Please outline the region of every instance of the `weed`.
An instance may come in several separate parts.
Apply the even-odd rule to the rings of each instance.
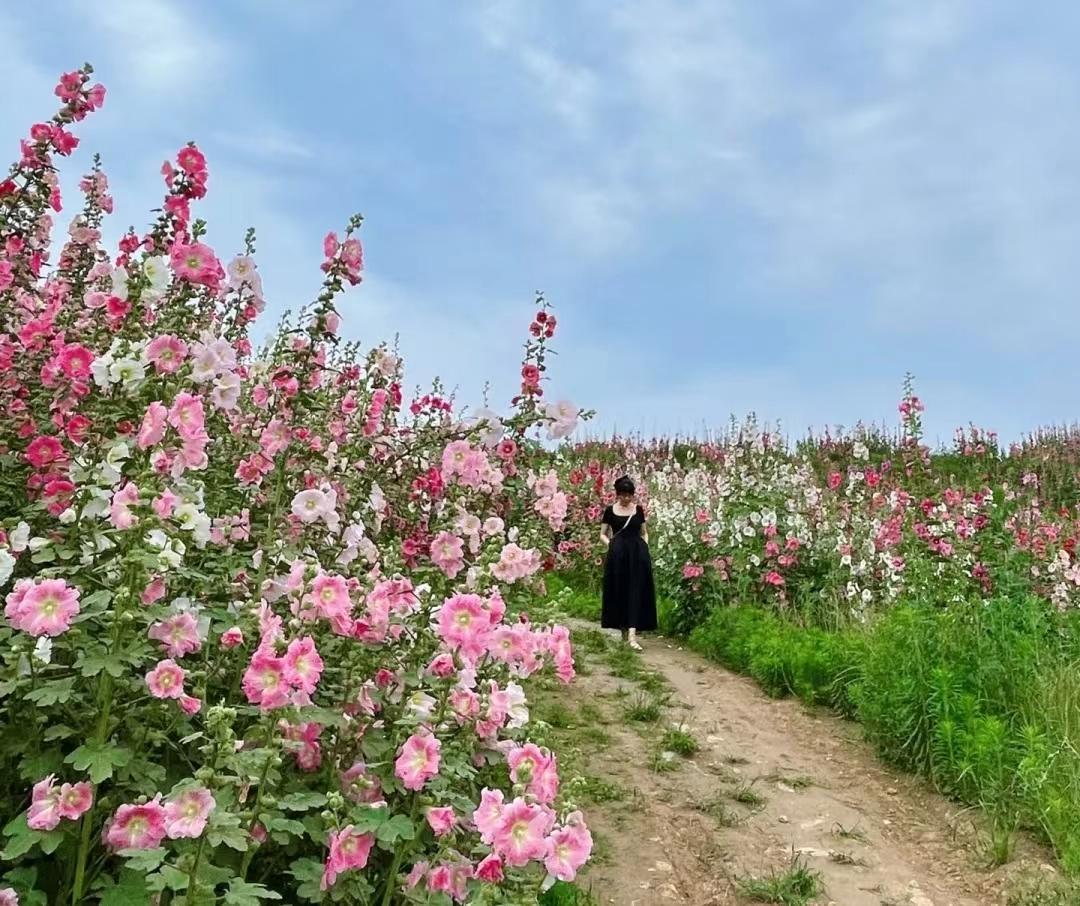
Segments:
[[[663,748],[676,753],[685,757],[689,757],[695,754],[699,749],[699,744],[692,734],[680,726],[676,728],[669,729],[665,734],[662,741]]]
[[[785,871],[774,873],[764,879],[737,879],[738,888],[741,894],[754,901],[782,906],[805,906],[823,891],[820,875],[808,869],[799,855],[794,855],[791,864]]]

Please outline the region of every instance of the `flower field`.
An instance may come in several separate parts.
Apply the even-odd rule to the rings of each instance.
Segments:
[[[1048,431],[1002,450],[993,434],[973,428],[957,433],[953,448],[931,452],[922,440],[921,403],[909,382],[899,406],[899,427],[893,432],[866,429],[805,439],[793,444],[749,421],[713,442],[588,442],[562,450],[560,471],[573,493],[570,526],[560,543],[561,575],[577,589],[595,588],[598,557],[595,522],[615,476],[626,471],[646,490],[664,627],[689,636],[694,647],[728,667],[754,675],[773,695],[796,694],[810,702],[829,704],[862,722],[866,733],[888,760],[928,776],[944,793],[987,809],[994,861],[1007,860],[1017,828],[1031,828],[1051,842],[1068,871],[1080,871],[1080,740],[1077,735],[1080,587],[1078,481],[1080,477],[1080,435],[1070,430]]]
[[[535,903],[542,891],[572,880],[592,848],[584,817],[560,796],[557,755],[530,743],[526,678],[545,671],[569,683],[575,672],[567,629],[528,619],[568,506],[538,438],[571,434],[579,414],[568,402],[545,404],[546,355],[557,321],[541,298],[533,311],[514,411],[502,419],[486,408],[463,418],[439,391],[405,396],[400,358],[385,344],[367,350],[340,338],[342,294],[364,277],[359,217],[323,239],[322,285],[311,305],[273,330],[259,325],[265,301],[251,233],[231,260],[207,246],[195,209],[210,184],[208,161],[193,143],[163,165],[164,201],[146,233],[126,232],[115,250],[104,247],[102,224],[113,208],[106,174],[96,161],[81,181],[82,209],[63,225],[57,166],[78,148],[77,124],[104,104],[105,90],[85,67],[60,78],[57,115],[32,127],[0,192],[0,570],[5,618],[0,626],[1,902],[29,904],[256,903]]]

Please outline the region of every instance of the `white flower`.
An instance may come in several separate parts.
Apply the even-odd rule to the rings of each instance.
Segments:
[[[5,549],[0,549],[0,587],[3,587],[9,580],[13,572],[16,559]]]
[[[30,526],[24,521],[20,521],[10,535],[10,543],[11,549],[17,553],[26,549],[30,535]]]
[[[303,523],[310,524],[324,518],[333,508],[328,494],[318,489],[309,489],[297,493],[292,502],[291,510]]]
[[[480,442],[487,447],[493,447],[502,439],[504,428],[498,414],[487,407],[475,409],[469,422],[470,426],[481,428]]]
[[[145,366],[139,360],[132,358],[125,358],[114,361],[109,367],[108,371],[110,382],[119,383],[127,390],[132,390],[141,385],[145,378]]]
[[[228,372],[220,376],[211,392],[211,401],[217,408],[227,411],[237,407],[241,389],[241,380],[234,372]]]
[[[525,692],[521,686],[513,682],[509,682],[505,690],[508,701],[508,711],[509,719],[507,723],[508,728],[515,729],[523,727],[529,722],[529,713]]]
[[[122,300],[126,300],[128,296],[128,275],[127,270],[121,267],[117,267],[111,272],[112,295]]]
[[[418,718],[423,721],[429,720],[434,713],[435,707],[437,703],[433,697],[421,691],[417,691],[410,696],[406,704],[406,710]]]
[[[77,515],[76,510],[72,507],[68,507],[60,513],[58,519],[61,524],[69,525],[74,523],[77,519]]]
[[[170,271],[167,259],[163,256],[158,255],[148,257],[143,261],[142,270],[150,285],[149,289],[153,295],[160,295],[168,285],[170,277]]]
[[[113,363],[113,357],[107,354],[95,359],[91,365],[91,370],[94,382],[99,388],[104,389],[108,388],[110,381],[110,369]]]
[[[46,636],[41,636],[38,639],[33,652],[33,658],[40,663],[47,665],[51,663],[52,653],[52,639]]]
[[[869,451],[866,445],[861,442],[856,442],[853,446],[853,455],[857,460],[864,461],[869,458]]]

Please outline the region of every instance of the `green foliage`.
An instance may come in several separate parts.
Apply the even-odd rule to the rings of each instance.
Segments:
[[[762,903],[777,904],[781,906],[804,906],[824,891],[819,874],[808,869],[797,855],[788,869],[773,874],[764,879],[740,879],[737,884],[741,894],[751,900]]]

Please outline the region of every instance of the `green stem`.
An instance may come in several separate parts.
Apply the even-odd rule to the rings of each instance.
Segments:
[[[380,906],[390,906],[395,888],[397,875],[406,850],[407,844],[403,841],[395,847],[394,857],[386,881],[386,885]],[[410,814],[410,821],[414,824],[419,810],[420,798],[419,794],[414,794]]]

